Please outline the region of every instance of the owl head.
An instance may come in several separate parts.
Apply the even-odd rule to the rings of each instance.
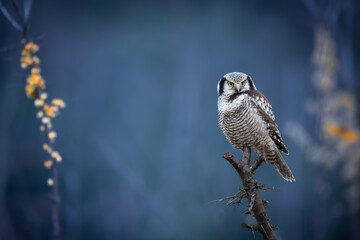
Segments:
[[[251,78],[251,77],[246,74],[239,72],[231,72],[233,73],[228,73],[224,75],[224,76],[218,83],[217,88],[218,96],[223,95],[221,94],[230,95],[236,94],[250,90],[257,90]]]

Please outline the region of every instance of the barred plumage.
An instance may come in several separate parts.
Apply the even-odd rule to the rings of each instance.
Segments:
[[[275,118],[272,109],[271,105],[264,95],[256,89],[255,85],[250,77],[243,73],[234,72],[225,75],[218,83],[218,118],[220,127],[223,132],[233,147],[242,150],[245,145],[255,151],[257,155],[262,156],[266,162],[271,163],[284,179],[288,181],[295,181],[293,174],[281,155],[280,150],[288,154],[288,150],[282,140],[281,135],[275,122]]]

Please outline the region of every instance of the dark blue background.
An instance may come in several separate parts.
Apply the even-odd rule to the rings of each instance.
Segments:
[[[58,136],[55,146],[64,158],[59,167],[61,201],[61,223],[65,239],[253,239],[253,233],[240,225],[248,218],[245,214],[247,204],[229,207],[211,201],[235,194],[241,182],[234,169],[220,156],[229,151],[240,157],[241,153],[230,146],[218,127],[216,84],[226,72],[241,71],[252,76],[258,89],[271,101],[278,123],[291,154],[285,157],[297,180],[296,184],[285,182],[269,164],[263,165],[256,173],[257,181],[279,189],[261,193],[269,202],[268,212],[272,223],[278,226],[277,236],[281,239],[356,239],[346,209],[346,203],[341,196],[343,184],[333,185],[334,202],[342,206],[340,214],[333,216],[330,209],[319,214],[330,220],[325,224],[318,224],[316,208],[318,201],[315,182],[320,170],[304,160],[303,152],[283,134],[285,122],[297,120],[313,133],[317,131],[313,119],[305,111],[305,99],[316,94],[311,81],[313,68],[311,58],[314,47],[314,29],[319,20],[312,15],[302,1],[110,1],[55,1],[35,0],[32,11],[30,33],[35,42],[39,44],[42,74],[46,81],[49,96],[63,98],[68,106],[53,123]],[[25,95],[26,72],[20,69],[21,35],[13,29],[4,17],[0,16],[0,235],[2,239],[49,239],[51,235],[51,203],[48,196],[50,189],[45,183],[51,172],[42,166],[48,155],[41,148],[44,141],[33,103]],[[355,27],[347,28],[347,22],[340,20],[335,38],[341,46],[342,37],[349,35],[354,52],[355,73],[341,82],[341,86],[359,92],[358,74],[359,70],[359,11],[353,2]],[[340,60],[344,66],[339,75],[346,75],[346,61]],[[262,237],[256,233],[256,240]]]

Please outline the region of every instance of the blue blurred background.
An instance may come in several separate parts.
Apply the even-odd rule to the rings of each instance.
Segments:
[[[241,184],[237,172],[220,156],[227,151],[241,157],[241,153],[231,147],[219,129],[217,122],[217,82],[226,72],[239,71],[252,75],[257,87],[272,103],[279,127],[291,154],[285,157],[296,178],[296,183],[285,182],[270,165],[265,164],[255,173],[258,181],[276,189],[260,193],[269,202],[268,211],[272,223],[280,228],[275,232],[280,239],[359,239],[359,210],[350,211],[343,191],[347,183],[342,181],[338,171],[342,163],[327,171],[325,195],[319,195],[318,177],[324,173],[323,166],[307,161],[305,152],[286,134],[285,123],[296,121],[316,140],[321,124],[305,110],[307,98],[320,96],[313,84],[315,32],[319,23],[328,23],[336,43],[339,66],[337,87],[352,92],[355,96],[360,92],[359,75],[359,9],[356,1],[344,1],[341,5],[334,1],[320,1],[319,8],[326,9],[328,4],[333,4],[340,14],[332,21],[311,11],[311,1],[174,1],[56,1],[34,0],[29,36],[40,46],[39,57],[49,96],[63,98],[68,106],[53,123],[58,136],[55,146],[62,155],[63,161],[59,166],[59,183],[62,200],[60,215],[63,239],[253,239],[253,232],[240,226],[243,221],[254,221],[245,215],[247,201],[242,205],[227,207],[225,202],[217,203],[211,201],[235,194]],[[34,106],[24,93],[27,72],[20,70],[21,35],[1,14],[0,19],[0,239],[48,239],[52,236],[50,189],[45,183],[51,172],[42,166],[48,155],[41,148],[44,140]],[[255,232],[256,239],[262,238]]]

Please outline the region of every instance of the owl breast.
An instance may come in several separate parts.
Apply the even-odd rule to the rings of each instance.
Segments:
[[[263,155],[265,148],[265,146],[269,144],[271,140],[269,136],[266,124],[257,112],[256,108],[251,107],[251,102],[247,96],[242,96],[242,97],[228,103],[228,107],[224,106],[220,106],[224,103],[224,101],[218,102],[219,113],[218,118],[220,127],[231,144],[235,148],[243,150],[243,146],[247,146],[254,150],[258,155]]]

